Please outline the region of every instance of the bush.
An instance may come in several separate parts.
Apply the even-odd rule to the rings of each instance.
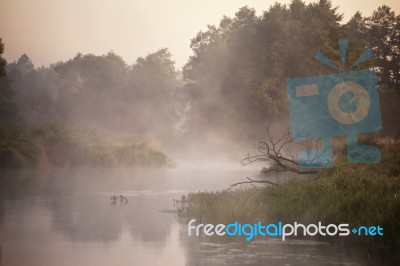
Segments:
[[[305,224],[315,223],[332,224],[348,223],[352,227],[379,225],[384,228],[384,236],[368,237],[351,236],[344,238],[323,238],[329,241],[342,241],[349,245],[355,245],[371,255],[378,255],[385,258],[392,258],[400,253],[400,175],[399,168],[400,162],[399,143],[381,144],[382,162],[378,164],[352,165],[339,162],[333,168],[320,171],[317,175],[306,178],[298,178],[287,181],[279,185],[260,188],[239,189],[234,191],[208,192],[193,193],[183,197],[178,206],[178,214],[181,221],[186,221],[193,218],[202,223],[229,223],[235,221],[243,223],[251,223],[261,221],[270,223],[281,221],[285,223],[292,223],[296,221]]]
[[[22,125],[18,124],[12,124],[6,125],[2,124],[0,127],[0,167],[4,168],[29,167],[43,165],[47,164],[47,159],[45,152],[40,144],[36,139],[32,137],[32,133],[29,129]]]
[[[8,126],[1,130],[0,141],[0,167],[7,168],[35,167],[40,166],[73,167],[83,166],[94,167],[173,167],[175,162],[159,149],[149,143],[142,143],[138,145],[120,144],[111,143],[99,135],[96,131],[74,126],[56,123],[46,125],[33,127],[29,128],[24,126],[18,125]]]

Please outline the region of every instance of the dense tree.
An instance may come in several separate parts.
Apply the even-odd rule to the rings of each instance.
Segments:
[[[7,73],[6,69],[7,63],[5,59],[2,56],[4,52],[4,45],[0,37],[0,122],[2,127],[9,123],[16,121],[17,117],[17,108],[14,102],[14,96],[15,94],[10,85],[10,81],[7,77]]]
[[[394,90],[399,91],[400,70],[400,28],[399,17],[387,6],[379,7],[371,17],[364,17],[358,11],[346,25],[342,23],[342,16],[329,0],[321,0],[315,3],[306,4],[300,0],[294,0],[288,5],[276,3],[261,15],[257,16],[254,8],[242,7],[232,18],[224,16],[218,25],[209,25],[207,30],[199,32],[191,41],[192,55],[182,70],[183,82],[168,49],[161,49],[138,59],[132,64],[125,63],[121,57],[112,52],[100,56],[91,54],[78,54],[70,60],[43,68],[35,68],[29,56],[24,54],[15,62],[8,65],[8,79],[1,78],[1,117],[16,118],[16,108],[13,102],[14,97],[22,118],[28,123],[39,124],[57,121],[81,124],[94,127],[126,138],[143,139],[152,138],[165,143],[171,143],[178,133],[186,132],[189,141],[195,138],[199,141],[209,140],[226,144],[238,140],[255,140],[264,134],[266,123],[274,120],[287,121],[288,112],[286,90],[286,79],[330,73],[334,71],[315,60],[314,55],[320,50],[337,65],[339,71],[349,71],[349,66],[368,48],[372,48],[375,58],[354,70],[374,67],[377,72],[382,93],[383,109],[385,117],[398,98],[390,92]],[[344,37],[350,40],[345,67],[341,67],[338,40]],[[5,60],[0,56],[0,75],[5,76]],[[396,120],[385,118],[389,124],[397,124]]]
[[[54,97],[56,73],[54,72],[52,68],[43,68],[36,69],[28,55],[23,54],[17,61],[8,65],[8,75],[12,82],[12,87],[16,93],[15,97],[15,101],[18,107],[19,113],[24,120],[26,122],[30,124],[37,123],[41,123],[56,117],[54,101]]]
[[[72,59],[65,62],[60,62],[47,68],[35,69],[29,57],[25,53],[18,61],[8,65],[9,75],[13,81],[12,85],[16,92],[16,100],[22,116],[27,123],[35,124],[51,123],[55,121],[74,123],[96,128],[106,132],[125,137],[142,139],[153,138],[160,140],[165,140],[173,134],[175,124],[181,119],[183,105],[179,98],[179,89],[182,85],[177,76],[172,56],[166,48],[137,59],[135,63],[130,66],[125,63],[121,57],[112,52],[99,56],[91,54],[84,55],[78,54]]]
[[[246,7],[242,8],[236,13],[234,18],[223,18],[219,26],[209,26],[207,32],[199,32],[191,42],[193,54],[184,68],[184,78],[188,83],[187,88],[192,96],[192,113],[190,126],[198,134],[205,123],[224,136],[233,138],[244,137],[255,138],[264,128],[263,123],[269,120],[287,117],[286,89],[285,84],[287,78],[319,74],[328,71],[314,59],[315,53],[322,48],[325,54],[335,59],[339,58],[337,40],[345,35],[345,28],[340,24],[342,17],[332,5],[330,1],[322,1],[318,3],[306,5],[303,1],[295,0],[288,6],[280,4],[273,5],[261,16],[256,16],[253,9]]]
[[[357,12],[346,25],[349,31],[349,35],[365,48],[369,48],[374,52],[373,60],[366,64],[374,69],[377,74],[379,81],[381,109],[383,121],[384,135],[396,136],[400,136],[400,118],[396,114],[396,109],[398,109],[398,104],[400,100],[400,16],[395,14],[390,7],[383,5],[373,12],[372,17],[362,17],[361,13]]]
[[[101,119],[110,126],[114,126],[112,118],[112,114],[115,96],[121,88],[127,71],[125,62],[116,54],[111,52],[103,56],[96,56],[91,54],[85,55],[79,54],[72,59],[64,63],[58,63],[54,68],[58,75],[56,82],[57,105],[60,117],[65,120],[71,120],[80,123],[86,123],[99,126],[99,120]]]
[[[362,17],[361,13],[357,12],[347,24],[348,29],[350,34],[358,39],[366,47],[370,48],[373,52],[374,56],[374,60],[372,64],[374,66],[380,80],[380,84],[384,85],[388,88],[393,88],[400,92],[400,16],[395,14],[390,7],[383,5],[373,12],[372,17]]]
[[[379,66],[377,70],[379,74],[382,83],[391,86],[400,85],[400,29],[400,16],[396,16],[394,12],[386,5],[380,7],[375,11],[374,11],[372,16],[366,20],[366,27],[367,29],[365,39],[364,39],[367,44],[371,48],[375,55],[375,63]]]
[[[128,99],[132,99],[128,106],[128,122],[135,131],[145,137],[151,137],[166,142],[173,135],[174,127],[180,118],[179,113],[183,108],[178,96],[179,92],[178,88],[182,86],[181,82],[177,79],[177,75],[171,53],[166,49],[160,49],[154,53],[138,58],[135,64],[129,70],[127,83],[124,92],[122,101]]]
[[[287,118],[286,90],[285,85],[288,78],[331,73],[333,70],[315,60],[315,53],[320,50],[338,66],[338,71],[349,71],[350,67],[367,48],[371,48],[376,58],[354,69],[376,68],[381,87],[384,86],[398,89],[399,71],[399,40],[400,36],[398,18],[387,6],[379,7],[371,17],[363,17],[358,11],[347,24],[342,24],[342,16],[329,0],[322,0],[316,3],[306,4],[299,0],[294,0],[288,5],[276,3],[260,16],[256,16],[253,9],[246,7],[241,8],[233,18],[224,17],[218,26],[208,26],[207,31],[199,32],[191,42],[193,53],[183,71],[187,90],[190,96],[192,109],[188,126],[197,137],[202,132],[206,137],[211,134],[213,139],[217,135],[233,139],[258,138],[265,129],[265,121]],[[345,65],[340,64],[340,52],[337,41],[342,37],[350,40]]]
[[[10,74],[15,75],[15,77],[24,76],[28,74],[32,71],[34,70],[34,64],[33,64],[31,59],[30,58],[27,54],[23,54],[17,61],[8,65],[8,70]]]
[[[4,42],[3,44],[1,37],[0,39],[0,78],[5,78],[7,75],[6,69],[7,63],[7,61],[2,57],[4,52]]]

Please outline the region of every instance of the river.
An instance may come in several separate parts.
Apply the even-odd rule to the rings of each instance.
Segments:
[[[197,169],[193,167],[160,170],[119,168],[115,169],[51,169],[2,171],[0,179],[0,266],[35,266],[72,265],[76,266],[145,265],[274,265],[364,265],[362,258],[348,252],[343,248],[323,242],[294,240],[283,242],[278,239],[269,239],[247,242],[236,242],[221,244],[199,240],[188,236],[185,226],[177,222],[173,200],[189,192],[212,191],[226,188],[231,184],[258,174],[254,169],[238,168],[227,170],[221,167]],[[111,202],[110,197],[121,194],[127,197],[129,203]]]

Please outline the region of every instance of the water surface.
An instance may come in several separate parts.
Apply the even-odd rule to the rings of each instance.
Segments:
[[[363,261],[342,249],[326,243],[311,241],[291,241],[283,242],[277,239],[269,239],[246,242],[221,243],[201,240],[187,236],[186,228],[178,223],[174,213],[173,200],[189,192],[218,190],[226,188],[231,184],[257,174],[255,170],[243,169],[225,170],[216,168],[207,170],[190,168],[161,170],[111,169],[62,169],[1,171],[0,204],[0,265],[24,266],[105,265],[273,265],[363,265]],[[128,198],[128,204],[110,201],[111,196],[122,194]]]

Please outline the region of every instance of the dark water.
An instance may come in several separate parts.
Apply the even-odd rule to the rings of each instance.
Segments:
[[[1,172],[0,203],[0,266],[91,265],[243,265],[365,265],[360,258],[330,244],[310,241],[289,241],[283,242],[277,239],[269,239],[247,243],[237,242],[221,244],[206,242],[187,236],[186,228],[178,224],[174,212],[173,199],[178,199],[189,191],[219,190],[248,176],[256,175],[254,171],[240,169],[230,171],[218,169],[207,170],[183,169],[178,168],[170,170],[96,169],[56,169],[15,171]],[[118,201],[115,205],[111,204],[110,197],[115,194],[124,194],[130,202],[125,205]]]

